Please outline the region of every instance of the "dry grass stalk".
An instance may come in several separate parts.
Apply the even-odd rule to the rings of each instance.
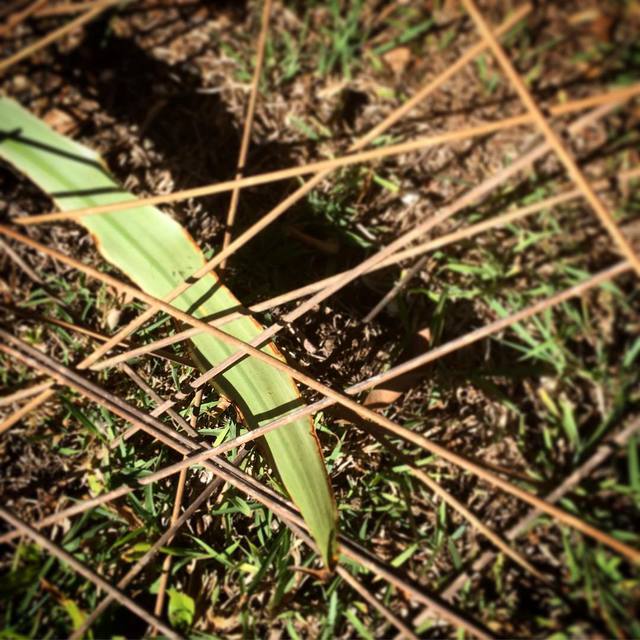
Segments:
[[[231,191],[236,188],[244,188],[257,186],[314,173],[329,172],[339,168],[405,154],[448,143],[482,137],[504,130],[532,124],[537,121],[532,114],[523,114],[502,119],[495,122],[485,122],[466,128],[418,138],[418,139],[365,151],[352,153],[328,160],[324,160],[278,170],[161,195],[131,199],[120,202],[93,207],[62,212],[55,212],[15,218],[11,221],[21,225],[33,225],[65,220],[73,220],[83,216],[112,212],[120,212],[148,205],[153,206],[173,203],[192,198],[198,198]],[[633,85],[587,98],[579,99],[552,106],[548,109],[552,116],[564,115],[596,106],[620,101],[640,94],[640,85]],[[237,249],[233,242],[227,248],[227,254],[221,253],[217,255],[216,265]],[[251,231],[253,238],[260,229],[254,230],[261,223],[257,223],[247,231]]]
[[[113,598],[149,624],[156,625],[168,638],[179,639],[179,635],[157,618],[138,605],[127,596],[59,546],[49,540],[44,536],[4,508],[0,506],[0,517],[17,530],[31,539],[55,557],[111,596]]]
[[[3,37],[18,26],[32,15],[40,10],[47,4],[48,0],[36,0],[23,9],[10,16],[6,21],[4,25],[0,25],[0,37]]]
[[[2,434],[9,429],[23,418],[31,413],[55,394],[55,390],[49,384],[48,387],[15,411],[0,423],[0,434]]]
[[[257,100],[259,85],[263,64],[271,10],[272,0],[264,0],[261,21],[261,29],[258,37],[255,69],[252,80],[249,100],[245,117],[235,179],[240,179],[244,173],[250,142],[252,128]],[[235,187],[232,192],[226,220],[226,228],[224,234],[222,246],[224,250],[231,241],[239,201],[240,187]],[[223,261],[220,265],[220,269],[224,270],[227,261]]]
[[[160,300],[57,251],[41,244],[6,227],[0,226],[0,232],[38,250],[120,290],[148,303],[156,303],[169,314],[184,322],[205,328],[207,332],[287,373],[300,382],[354,412],[362,418],[380,426],[386,431],[424,449],[473,474],[479,478],[543,511],[562,522],[599,541],[636,562],[640,561],[640,552],[591,525],[503,479],[475,462],[471,461],[359,404],[343,394],[330,388],[287,364],[183,312]],[[595,276],[603,282],[628,269],[628,263],[622,263]],[[484,328],[464,336],[463,343],[471,343]],[[174,404],[176,400],[172,400],[151,413],[157,415]],[[400,370],[421,361],[423,356],[397,366]],[[17,340],[5,331],[0,331],[10,341]],[[586,286],[584,282],[571,290],[580,291]],[[292,419],[300,412],[294,412],[285,418]],[[385,374],[379,374],[374,380],[382,380]],[[7,350],[6,346],[0,344],[0,350]],[[262,432],[261,427],[251,433]],[[592,285],[593,278],[587,281]]]
[[[474,0],[462,0],[465,7],[475,23],[478,30],[498,61],[500,65],[519,95],[523,103],[539,128],[542,132],[580,191],[591,206],[623,255],[630,261],[640,277],[640,258],[635,252],[630,242],[624,235],[615,221],[611,213],[589,183],[573,157],[552,128],[535,100],[501,46],[492,33],[489,26],[476,7]]]
[[[185,436],[172,431],[163,424],[83,378],[68,368],[16,338],[2,331],[7,342],[20,346],[16,349],[0,342],[0,351],[11,355],[31,367],[49,374],[128,421],[137,424],[145,431],[164,444],[183,454],[201,446]],[[417,601],[428,607],[441,618],[479,638],[491,638],[483,629],[453,609],[430,596],[410,581],[401,577],[355,543],[341,536],[340,541],[343,555],[358,563],[407,593]],[[285,501],[271,489],[261,484],[222,459],[217,459],[214,464],[206,463],[206,467],[253,498],[263,503],[277,516],[303,530],[306,526],[300,515]]]
[[[111,6],[115,5],[120,0],[102,0],[95,3],[95,6],[73,20],[59,28],[51,32],[39,40],[27,46],[4,60],[0,61],[0,74],[3,74],[7,69],[53,43],[59,40],[68,34],[94,19]]]

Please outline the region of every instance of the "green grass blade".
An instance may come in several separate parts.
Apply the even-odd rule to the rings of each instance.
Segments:
[[[13,100],[0,98],[0,156],[28,177],[50,196],[62,211],[122,201],[131,197],[109,174],[100,157],[93,151],[55,132]],[[189,233],[168,215],[154,207],[141,207],[125,213],[103,214],[83,217],[80,221],[92,235],[102,255],[147,293],[162,298],[205,263],[204,256]],[[331,567],[336,560],[337,510],[312,420],[306,416],[272,432],[265,437],[276,468],[291,498],[300,510],[321,552],[324,562]],[[245,358],[217,379],[216,384],[238,404],[249,427],[253,428],[301,406],[302,402],[296,385],[291,377],[254,358]],[[212,273],[201,280],[173,302],[174,306],[201,318],[238,308],[240,302]],[[192,341],[207,368],[227,358],[235,349],[204,333]],[[225,331],[248,343],[263,330],[256,320],[248,316],[225,325]],[[273,355],[282,358],[272,343],[263,348]]]

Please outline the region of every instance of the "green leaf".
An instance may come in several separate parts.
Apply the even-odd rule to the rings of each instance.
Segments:
[[[95,152],[55,132],[11,99],[0,98],[0,156],[26,175],[50,196],[61,210],[70,210],[128,200],[132,198],[109,174],[102,160]],[[154,207],[145,206],[136,209],[81,217],[80,222],[92,235],[102,255],[146,292],[162,299],[186,278],[205,264],[204,256],[194,240],[173,218]],[[324,562],[331,567],[336,562],[337,510],[312,419],[305,416],[265,435],[276,468],[288,493],[301,512],[319,548]],[[303,405],[297,386],[291,376],[249,356],[243,359],[215,380],[215,384],[238,405],[250,429],[286,414]],[[217,317],[242,305],[212,272],[171,303],[199,318]],[[207,369],[234,353],[234,348],[208,334],[200,334],[191,340],[198,353],[201,367]],[[225,332],[250,343],[263,329],[258,322],[248,315],[224,325]],[[277,358],[284,358],[272,343],[262,349]]]
[[[181,629],[189,628],[192,624],[195,611],[195,601],[188,595],[173,588],[166,590],[169,597],[168,604],[168,616],[170,624],[174,627]]]

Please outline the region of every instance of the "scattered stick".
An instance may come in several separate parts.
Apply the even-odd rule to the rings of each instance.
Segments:
[[[404,273],[400,279],[369,312],[363,319],[363,322],[368,323],[374,320],[377,316],[398,294],[406,285],[409,282],[414,278],[416,274],[420,272],[429,259],[428,254],[418,259],[413,266]]]
[[[56,377],[89,398],[97,402],[125,420],[139,425],[146,432],[183,455],[202,446],[181,434],[170,430],[167,426],[79,375],[73,371],[4,331],[0,331],[6,341],[20,347],[14,348],[0,342],[0,351],[12,355],[27,365]],[[431,608],[436,614],[452,624],[480,638],[491,638],[488,633],[449,606],[430,596],[406,578],[402,577],[352,541],[340,536],[342,554],[358,563],[407,593],[417,601]],[[221,458],[205,463],[206,467],[253,498],[262,503],[286,523],[291,523],[305,530],[305,525],[300,515],[285,501],[272,490],[258,482]]]
[[[7,69],[22,60],[29,57],[75,30],[97,17],[108,8],[121,0],[103,0],[95,3],[94,7],[63,26],[51,32],[39,40],[29,45],[11,56],[0,62],[0,75],[4,73]]]
[[[581,193],[576,188],[545,199],[533,204],[507,212],[480,222],[398,252],[367,269],[367,274],[383,269],[419,255],[439,249],[462,240],[466,240],[486,231],[504,226],[558,205],[563,204],[581,197]],[[136,348],[130,349],[110,358],[98,362],[91,366],[92,370],[98,371],[154,351],[158,352],[161,348],[186,340],[203,332],[197,328],[189,328],[172,335],[151,342]],[[347,270],[285,293],[248,307],[247,311],[254,313],[261,313],[323,289],[348,273]],[[246,314],[239,311],[231,311],[209,323],[220,327]],[[623,182],[640,177],[640,166],[620,173],[617,179]],[[610,187],[610,180],[604,179],[594,183],[594,188],[603,189]]]
[[[304,175],[332,171],[339,168],[405,154],[452,142],[487,136],[503,130],[536,123],[536,118],[531,114],[523,114],[492,122],[484,122],[467,128],[421,137],[415,140],[348,154],[331,159],[254,175],[161,195],[130,199],[119,202],[92,207],[13,218],[12,222],[22,225],[32,225],[55,222],[62,220],[74,220],[84,216],[124,211],[141,207],[173,203],[192,198],[198,198],[230,191],[234,189],[253,187]],[[551,106],[549,110],[552,116],[564,115],[599,105],[607,104],[640,95],[640,84],[612,90],[602,94]],[[216,266],[236,249],[237,245],[232,242],[227,248],[227,253],[220,252],[217,256]],[[264,222],[264,217],[246,232],[250,232],[252,237],[261,229]]]
[[[473,20],[482,37],[489,46],[498,62],[516,90],[531,116],[544,135],[550,145],[583,195],[595,212],[603,225],[619,248],[622,254],[630,261],[638,275],[640,276],[640,257],[635,252],[631,244],[621,231],[610,212],[586,179],[575,160],[550,125],[527,87],[491,31],[489,26],[476,7],[474,0],[461,0]]]
[[[155,625],[168,637],[176,640],[181,637],[160,620],[139,606],[134,601],[59,546],[49,540],[44,536],[4,508],[0,506],[0,517],[23,534],[29,537],[55,557],[111,596],[114,599],[151,625]]]
[[[0,240],[0,250],[5,252],[14,263],[28,275],[31,280],[39,284],[43,284],[43,281],[37,273],[6,243],[2,240]]]
[[[23,418],[33,412],[38,407],[43,404],[55,394],[55,391],[52,387],[52,385],[48,385],[43,391],[23,405],[0,423],[0,435],[9,429]]]
[[[109,340],[109,337],[84,326],[49,316],[35,313],[29,310],[0,302],[0,309],[4,309],[23,318],[43,323],[52,324],[79,334],[87,336],[103,343]],[[151,353],[156,357],[170,361],[189,367],[193,366],[192,359],[161,349],[154,349],[146,352]],[[130,349],[132,344],[127,344]]]
[[[264,60],[265,47],[269,26],[272,0],[264,0],[261,21],[261,29],[258,37],[256,62],[251,86],[251,90],[245,118],[235,178],[237,180],[243,177],[249,148],[261,73]],[[240,187],[235,187],[232,192],[226,222],[226,227],[223,239],[223,251],[231,241],[238,206],[240,191]],[[226,260],[220,264],[220,269],[224,271]]]
[[[154,611],[156,616],[161,616],[164,606],[165,595],[170,573],[172,562],[172,556],[168,553],[162,565],[160,581]],[[174,527],[180,518],[180,514],[186,480],[187,468],[181,470],[178,479],[174,501],[174,505],[170,522],[170,527]],[[194,399],[191,420],[191,426],[195,431],[197,424],[198,414],[202,399],[203,391],[199,390],[196,394]],[[167,544],[171,543],[173,536],[167,538]],[[155,629],[151,631],[151,636],[155,635]],[[220,488],[224,483],[221,480]]]
[[[376,609],[394,626],[400,631],[399,637],[409,638],[411,640],[418,640],[418,636],[399,618],[388,608],[385,606],[342,566],[337,566],[336,573],[370,605]]]
[[[4,37],[6,35],[43,7],[49,0],[36,0],[28,5],[22,10],[10,16],[5,22],[5,24],[0,26],[0,37]]]
[[[0,407],[8,406],[16,402],[27,399],[54,385],[53,381],[45,381],[26,388],[20,389],[8,395],[0,397]]]

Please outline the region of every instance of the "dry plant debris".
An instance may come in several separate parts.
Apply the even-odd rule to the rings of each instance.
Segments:
[[[54,213],[52,201],[8,164],[1,164],[0,450],[2,634],[7,637],[93,636],[290,637],[595,636],[638,636],[640,473],[638,254],[638,119],[640,6],[634,0],[566,3],[345,1],[210,3],[201,0],[13,1],[0,8],[0,90],[60,132],[98,150],[125,189],[159,204],[195,237],[214,270],[224,266],[224,281],[276,339],[314,419],[339,509],[341,561],[334,573],[324,570],[300,515],[284,493],[268,456],[235,403],[203,383],[235,365],[231,358],[199,377],[185,340],[209,329],[157,299],[142,296],[123,274],[105,264],[81,226]],[[289,419],[274,415],[267,429],[277,429]]]

